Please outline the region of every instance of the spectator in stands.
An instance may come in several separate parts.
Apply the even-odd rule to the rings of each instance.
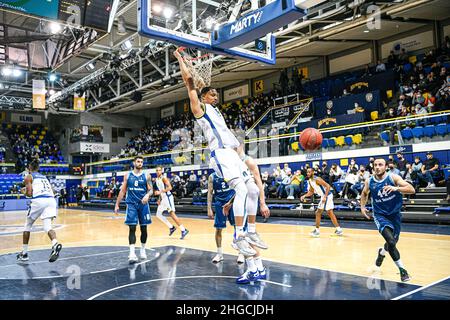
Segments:
[[[181,192],[180,188],[181,186],[181,178],[176,173],[172,173],[170,181],[172,186],[172,193],[173,193],[178,197],[180,196]]]
[[[362,112],[363,114],[365,111],[365,109],[361,106],[360,106],[358,102],[355,102],[354,105],[354,110],[353,108],[354,113]]]
[[[369,179],[370,178],[370,174],[366,169],[364,165],[361,165],[359,170],[357,174],[357,180],[355,184],[350,187],[351,191],[353,191],[353,193],[357,195],[356,199],[359,200],[361,196],[360,195],[364,187],[365,181]]]
[[[446,193],[447,191],[446,201],[450,201],[450,175],[448,178],[447,176],[446,183]]]
[[[346,90],[348,89],[344,89],[343,92],[342,97],[344,97],[350,95],[350,93]]]
[[[397,175],[400,175],[400,172],[398,168],[397,169],[397,164],[394,162],[389,162],[388,165],[388,169],[390,173],[393,173]]]
[[[356,184],[358,180],[358,176],[357,175],[358,169],[355,167],[353,167],[347,174],[345,178],[345,182],[343,188],[341,192],[339,192],[340,197],[343,197],[344,199],[348,199],[348,194],[350,190],[351,192],[351,187]]]
[[[408,163],[408,161],[406,160],[401,152],[397,152],[397,167],[400,172],[400,175],[403,176],[406,170],[406,166]]]
[[[288,172],[292,172],[291,168],[290,168],[288,163],[285,163],[283,168],[284,174],[287,174]]]
[[[208,179],[206,175],[202,175],[201,179],[200,180],[200,188],[202,193],[207,193],[208,187]]]
[[[277,191],[277,196],[280,200],[283,197],[286,191],[286,187],[291,184],[291,170],[289,169],[286,173],[282,173],[280,177],[281,177],[281,180],[278,186]]]
[[[197,188],[198,184],[197,177],[193,170],[192,172],[191,170],[191,175],[190,173],[189,178],[187,186],[187,194],[191,195],[196,188]]]
[[[323,161],[322,164],[321,172],[321,176],[320,176],[325,182],[330,183],[330,169],[326,161]]]
[[[288,90],[289,80],[287,73],[285,69],[282,69],[280,73],[279,84],[281,88],[281,92],[282,96],[286,96],[288,94]]]
[[[400,64],[404,64],[409,63],[409,57],[407,53],[406,52],[405,48],[403,48],[402,47],[401,52],[398,57],[399,62]]]
[[[419,156],[415,156],[414,161],[412,165],[413,172],[417,173],[415,174],[417,175],[422,172],[422,168],[423,164]]]
[[[393,50],[392,51],[391,49],[390,54],[387,59],[388,64],[392,67],[396,65],[398,61],[398,54],[395,54]]]
[[[333,186],[333,183],[339,181],[343,174],[343,172],[339,165],[338,165],[335,163],[333,163],[330,169],[330,185]]]
[[[268,198],[269,196],[269,188],[270,184],[268,180],[269,180],[269,175],[267,171],[266,171],[261,174],[262,185],[263,184],[265,198]]]
[[[369,159],[369,163],[365,166],[366,169],[369,174],[372,174],[374,169],[374,159],[375,161],[374,157],[370,157]]]
[[[15,184],[10,188],[10,194],[16,194],[20,193],[20,191],[19,187]]]
[[[59,204],[61,206],[66,206],[67,204],[67,193],[66,188],[62,188],[60,191]]]
[[[302,192],[304,186],[303,184],[305,177],[302,175],[300,170],[297,170],[294,175],[291,176],[291,180],[289,185],[287,186],[286,187],[286,191],[288,195],[287,199],[293,199]]]
[[[433,155],[431,152],[427,152],[426,157],[427,155],[427,160],[425,160],[421,169],[421,173],[418,175],[420,179],[422,179],[428,183],[426,188],[436,187],[435,186],[434,179],[438,178],[439,174],[439,160],[433,157]]]
[[[365,67],[364,74],[363,72],[362,78],[372,76],[372,75],[369,64],[368,63]]]
[[[382,61],[378,60],[375,72],[378,73],[385,72],[386,70],[386,66]]]
[[[357,172],[359,168],[360,167],[356,163],[355,159],[351,159],[350,163],[347,169],[347,173],[349,173],[355,169],[356,169]]]
[[[414,171],[413,167],[410,163],[406,163],[405,170],[402,174],[401,172],[401,177],[407,182],[416,188],[416,183],[417,175]]]

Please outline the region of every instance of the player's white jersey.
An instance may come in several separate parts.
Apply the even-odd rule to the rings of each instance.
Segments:
[[[217,149],[228,148],[236,148],[239,146],[239,142],[234,135],[227,126],[224,118],[220,111],[215,107],[209,104],[204,104],[204,115],[201,117],[196,119],[204,134],[206,139],[207,139],[210,151],[213,151]]]
[[[166,187],[163,181],[163,177],[161,176],[162,177],[157,177],[156,180],[156,185],[159,191],[161,191],[165,189]],[[165,194],[166,193],[161,192],[161,196]]]
[[[313,189],[315,193],[316,194],[322,197],[323,196],[324,196],[326,191],[325,187],[322,186],[317,183],[317,177],[313,177],[313,178],[308,180],[308,183],[311,188],[313,188]],[[329,194],[331,194],[330,192]]]
[[[50,183],[48,179],[43,175],[39,173],[35,172],[31,173],[31,174],[33,178],[32,183],[33,199],[38,198],[54,198],[54,194]]]

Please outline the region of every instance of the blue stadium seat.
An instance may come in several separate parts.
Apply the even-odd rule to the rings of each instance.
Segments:
[[[353,143],[353,137],[351,136],[346,136],[344,139],[346,145],[351,146]]]
[[[334,148],[336,146],[336,142],[335,139],[329,139],[328,142],[329,147]]]
[[[432,68],[430,67],[426,67],[424,68],[425,74],[429,74],[432,70]]]
[[[328,148],[329,144],[329,139],[325,138],[324,138],[322,142],[322,148]]]
[[[427,125],[424,129],[424,135],[430,138],[434,136],[436,134],[435,127],[434,125]]]
[[[410,63],[406,63],[408,64],[403,65],[403,73],[405,74],[409,73],[412,69],[413,68],[411,64]]]
[[[447,124],[443,123],[442,124],[438,124],[435,128],[436,132],[436,134],[441,136],[445,136],[448,132]]]
[[[416,138],[422,138],[424,135],[424,131],[423,127],[419,126],[412,128],[413,136]]]
[[[406,128],[402,130],[401,129],[401,134],[402,138],[408,140],[413,138],[413,134],[411,129],[410,128]]]
[[[388,131],[384,131],[380,133],[380,136],[383,141],[388,142],[390,141],[390,139]]]

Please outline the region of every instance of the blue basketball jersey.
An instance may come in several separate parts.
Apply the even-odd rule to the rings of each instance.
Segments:
[[[145,173],[140,174],[142,175],[137,176],[131,171],[128,176],[127,185],[126,203],[129,204],[140,203],[142,199],[147,193],[148,192],[147,187],[147,182]]]
[[[220,177],[215,173],[212,174],[213,178],[213,187],[214,193],[213,202],[216,203],[223,205],[230,201],[233,196],[235,195],[235,191],[229,187],[229,186],[225,181],[224,179]]]
[[[392,178],[391,174],[388,173],[383,180],[379,181],[373,176],[369,179],[369,186],[371,194],[373,210],[374,214],[389,215],[396,214],[400,214],[401,212],[403,201],[403,195],[399,192],[389,192],[383,191],[383,188],[388,185],[392,186],[396,186]]]

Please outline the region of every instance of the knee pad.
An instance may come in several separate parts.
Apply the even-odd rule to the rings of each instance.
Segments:
[[[52,219],[48,218],[49,219],[43,219],[43,227],[45,232],[48,233],[51,229],[52,231]]]
[[[259,189],[253,179],[251,179],[246,183],[247,191],[248,189],[246,206],[247,214],[252,215],[256,215],[257,210],[258,206],[259,194]]]
[[[30,232],[35,221],[36,220],[30,219],[32,218],[27,217],[24,227],[24,231],[26,232]]]

